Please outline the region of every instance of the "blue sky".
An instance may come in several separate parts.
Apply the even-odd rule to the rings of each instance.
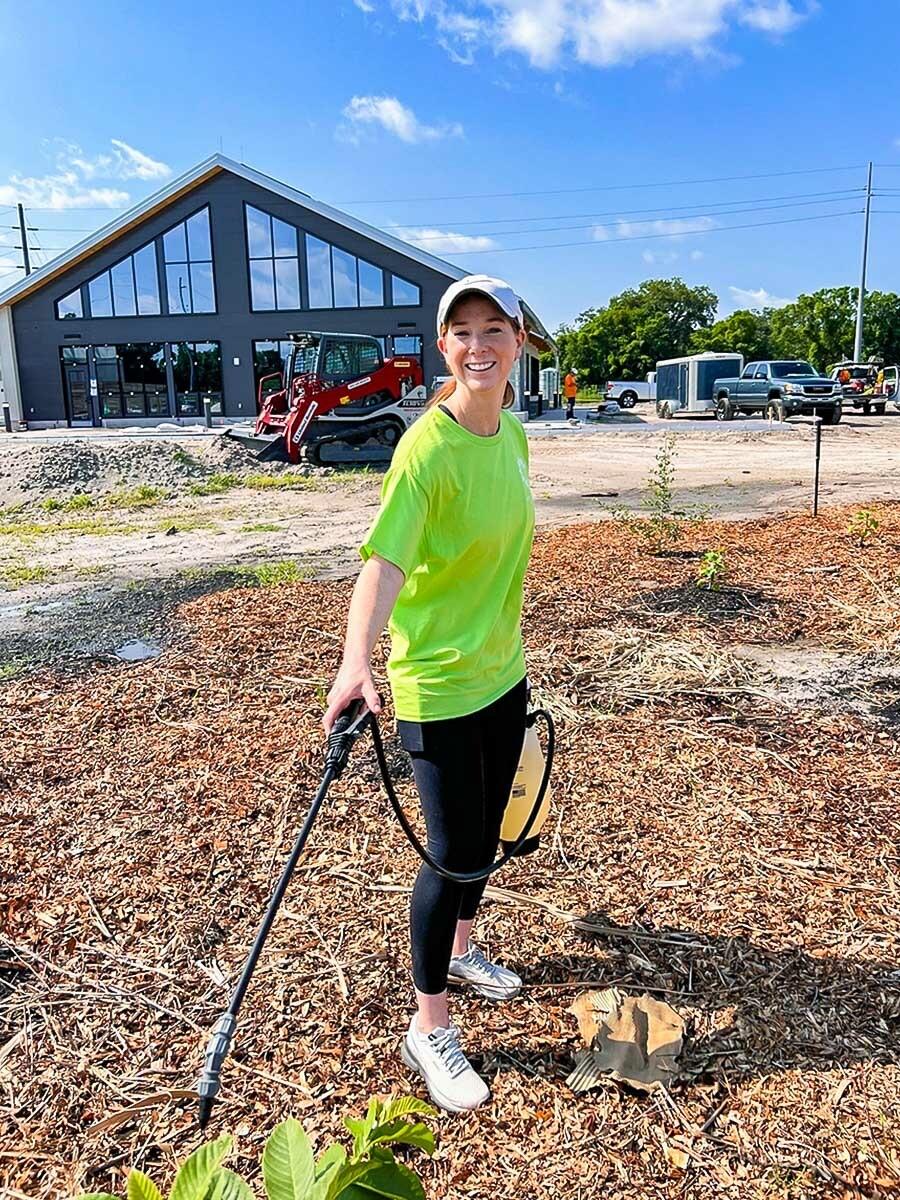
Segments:
[[[9,116],[0,145],[0,225],[11,224],[15,200],[26,202],[41,262],[217,149],[466,267],[507,277],[551,328],[646,278],[675,275],[714,287],[724,312],[858,279],[866,160],[876,162],[875,198],[868,286],[900,291],[900,212],[900,163],[900,35],[896,0],[445,0],[259,0],[251,7],[225,0],[143,4],[85,0],[69,15],[48,0],[19,5],[0,0],[0,110]],[[0,230],[0,276],[19,261],[14,230]],[[19,276],[6,273],[0,291]]]

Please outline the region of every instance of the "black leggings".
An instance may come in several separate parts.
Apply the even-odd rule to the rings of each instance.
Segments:
[[[428,851],[437,862],[453,871],[469,872],[488,867],[496,855],[502,820],[521,753],[525,733],[526,685],[525,678],[487,707],[464,717],[428,722],[397,721],[402,744],[411,755],[415,779],[426,822]],[[422,864],[413,889],[410,912],[413,976],[417,990],[432,995],[445,991],[456,921],[474,918],[488,880],[458,885]]]

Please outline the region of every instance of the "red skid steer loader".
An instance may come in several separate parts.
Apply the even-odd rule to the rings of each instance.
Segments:
[[[339,463],[389,461],[399,438],[424,410],[427,398],[421,365],[415,355],[384,360],[379,342],[374,337],[354,334],[304,331],[287,334],[291,345],[284,372],[259,379],[257,401],[259,415],[252,431],[232,427],[226,433],[257,453],[258,458],[297,462],[305,460],[316,465]]]

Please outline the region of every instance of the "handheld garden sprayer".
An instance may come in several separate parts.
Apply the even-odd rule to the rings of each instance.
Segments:
[[[477,871],[462,873],[450,871],[434,860],[422,844],[405,815],[392,783],[377,720],[362,700],[356,700],[337,718],[327,741],[324,770],[318,789],[274,891],[229,1004],[210,1034],[198,1086],[200,1128],[206,1128],[220,1084],[220,1073],[236,1030],[238,1013],[269,932],[315,820],[332,782],[339,778],[347,764],[354,742],[370,728],[376,756],[388,799],[407,838],[422,860],[439,874],[460,884],[488,878],[515,856],[529,853],[537,848],[540,832],[549,811],[548,785],[554,756],[555,732],[552,717],[544,708],[529,711],[526,718],[526,737],[501,829],[501,855],[494,863]],[[534,725],[540,717],[547,729],[547,753],[545,762]]]

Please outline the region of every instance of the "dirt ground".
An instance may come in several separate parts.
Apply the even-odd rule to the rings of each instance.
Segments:
[[[461,991],[451,1001],[468,1052],[493,1089],[491,1106],[473,1115],[433,1118],[438,1154],[408,1153],[430,1200],[882,1200],[900,1193],[900,872],[896,833],[900,767],[900,503],[875,503],[865,537],[848,532],[855,507],[760,520],[694,522],[658,554],[637,526],[611,520],[540,530],[527,579],[524,626],[529,677],[558,724],[552,812],[539,853],[504,867],[478,920],[478,942],[522,974],[526,987],[516,1003],[496,1005]],[[192,1090],[209,1032],[226,1000],[322,767],[321,696],[337,664],[351,581],[307,581],[218,592],[179,607],[165,651],[152,662],[85,661],[79,670],[33,669],[0,686],[0,872],[0,931],[0,1194],[13,1200],[56,1200],[94,1188],[124,1195],[126,1168],[137,1164],[168,1189],[176,1160],[199,1144]],[[235,1133],[235,1165],[261,1194],[258,1162],[265,1134],[287,1113],[300,1117],[319,1151],[374,1094],[425,1094],[396,1053],[409,1010],[408,894],[417,863],[388,811],[369,745],[360,745],[327,799],[243,1009],[210,1134]],[[582,990],[611,986],[667,1000],[686,1021],[687,1038],[671,1090],[643,1096],[613,1082],[576,1096],[566,1083],[579,1042],[570,1002]],[[387,715],[382,720],[390,766],[408,813],[416,815],[409,765]],[[715,587],[698,584],[698,570],[712,547],[723,556]],[[376,676],[383,681],[384,638],[376,653]]]
[[[165,613],[180,601],[241,582],[254,582],[248,568],[287,560],[299,575],[339,579],[358,569],[357,548],[377,507],[382,468],[296,472],[279,464],[261,466],[225,438],[197,434],[126,438],[105,433],[87,439],[58,436],[0,437],[0,666],[8,673],[60,651],[69,656],[107,654],[134,638],[157,645],[164,635]],[[658,422],[638,410],[615,421],[568,427],[559,417],[527,424],[538,527],[547,528],[606,519],[617,509],[640,511],[647,478],[665,433],[675,434],[676,503],[702,507],[710,517],[748,518],[811,509],[814,462],[813,426],[801,423],[780,426],[753,419],[723,425],[702,421]],[[847,416],[840,426],[822,431],[821,505],[900,497],[900,415],[877,417]],[[130,494],[143,486],[160,491],[143,502]],[[87,497],[87,508],[65,507]]]

